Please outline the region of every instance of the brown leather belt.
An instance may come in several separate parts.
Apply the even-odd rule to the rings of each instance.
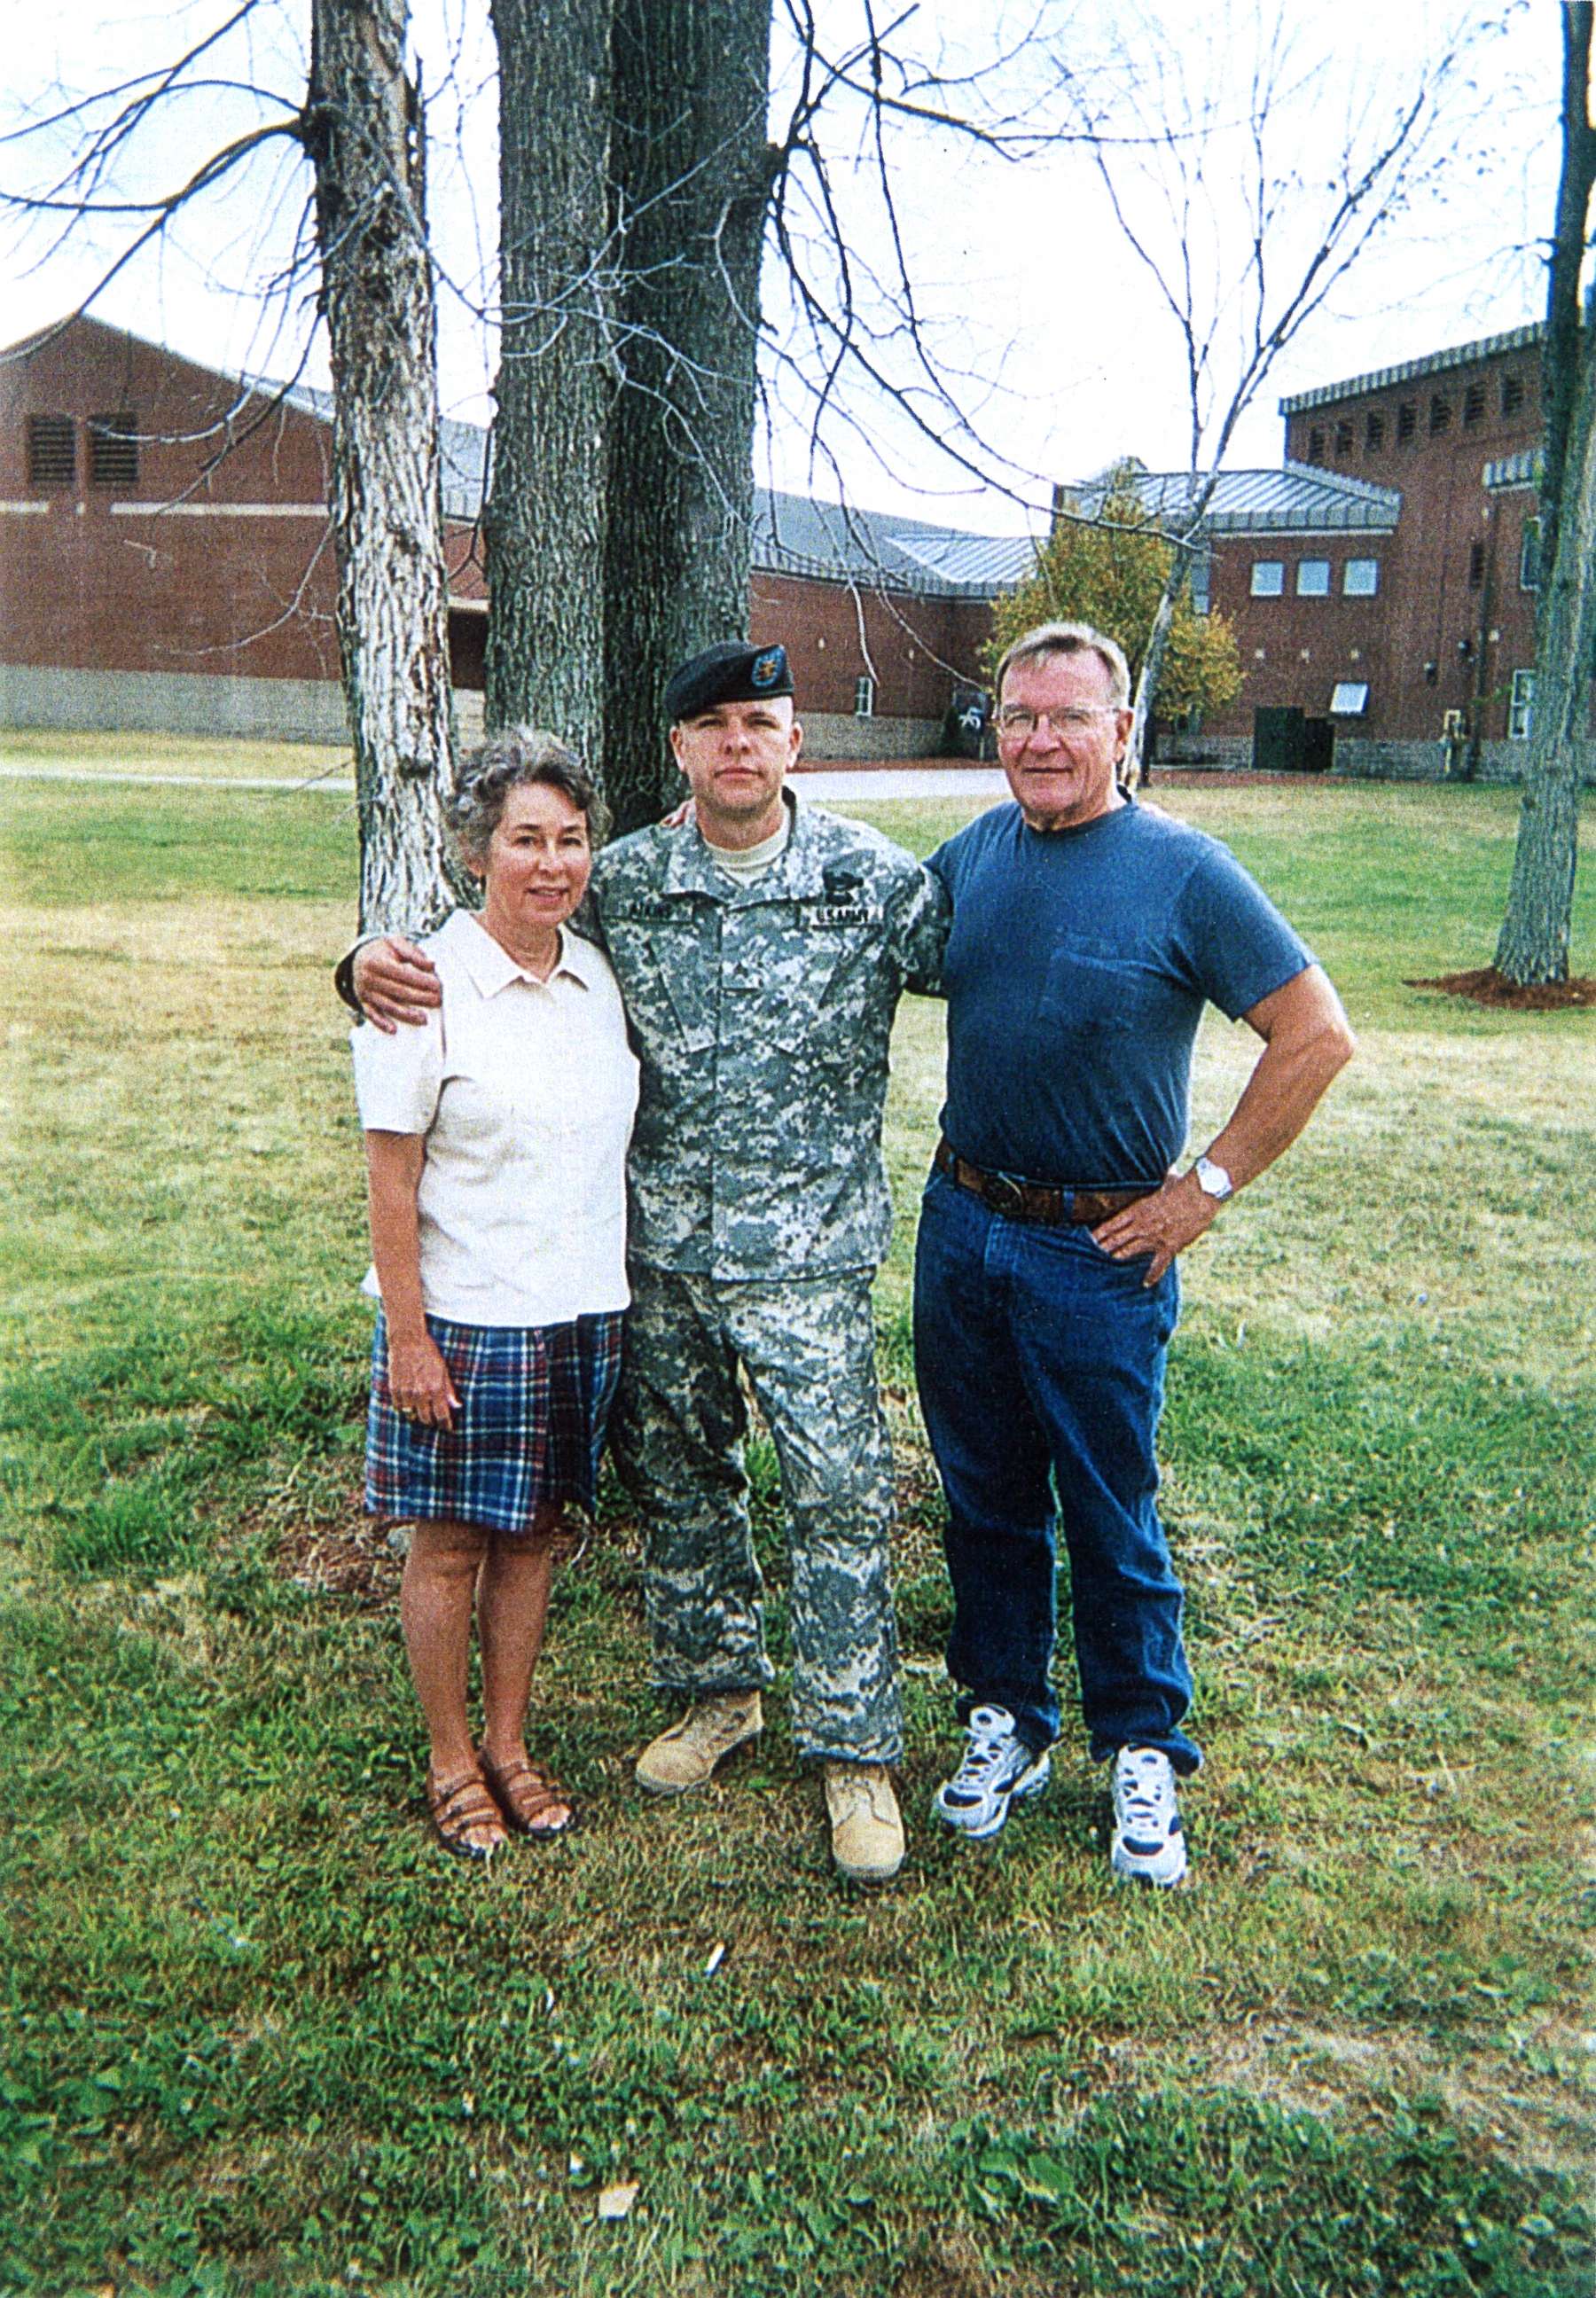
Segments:
[[[1038,1184],[988,1171],[958,1157],[945,1138],[939,1139],[933,1159],[934,1169],[981,1199],[990,1211],[1013,1219],[1054,1226],[1096,1226],[1154,1191],[1150,1186],[1117,1189],[1084,1188]]]

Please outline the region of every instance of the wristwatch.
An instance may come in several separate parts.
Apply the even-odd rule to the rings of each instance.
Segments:
[[[1200,1187],[1205,1194],[1221,1203],[1234,1194],[1234,1185],[1228,1173],[1206,1155],[1202,1155],[1197,1158],[1192,1170],[1197,1178]]]

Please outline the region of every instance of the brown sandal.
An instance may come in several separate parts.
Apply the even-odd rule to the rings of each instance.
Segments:
[[[441,1845],[453,1856],[472,1864],[489,1864],[495,1851],[503,1847],[504,1837],[492,1843],[472,1842],[471,1831],[490,1825],[502,1826],[505,1819],[479,1768],[472,1768],[446,1781],[438,1780],[429,1768],[425,1781],[429,1822]]]
[[[577,1811],[570,1797],[558,1783],[537,1770],[524,1755],[502,1765],[496,1765],[483,1752],[478,1752],[482,1769],[506,1824],[517,1833],[535,1840],[553,1839],[569,1833],[577,1823]],[[568,1815],[557,1825],[535,1825],[544,1812],[562,1806]]]

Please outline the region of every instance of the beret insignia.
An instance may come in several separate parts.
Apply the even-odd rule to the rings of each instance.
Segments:
[[[666,719],[674,723],[724,704],[793,695],[794,689],[787,651],[780,643],[757,649],[740,641],[722,641],[690,658],[677,668],[667,683],[664,698]]]

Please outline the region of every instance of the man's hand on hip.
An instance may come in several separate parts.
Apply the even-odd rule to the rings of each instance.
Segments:
[[[392,936],[363,945],[355,955],[351,968],[354,991],[368,1019],[386,1034],[393,1034],[396,1024],[424,1025],[428,1011],[441,1005],[442,996],[435,968],[428,957],[403,937]]]
[[[1182,1176],[1169,1178],[1160,1189],[1138,1200],[1090,1231],[1098,1246],[1118,1261],[1129,1261],[1152,1255],[1144,1282],[1149,1288],[1160,1281],[1178,1253],[1196,1241],[1213,1222],[1220,1201],[1205,1193],[1192,1170]]]
[[[1327,1087],[1355,1050],[1354,1039],[1335,990],[1319,965],[1311,963],[1246,1012],[1243,1018],[1264,1042],[1254,1069],[1227,1124],[1210,1144],[1207,1154],[1239,1190],[1267,1169],[1300,1132]],[[1145,1282],[1156,1285],[1175,1258],[1210,1228],[1221,1200],[1203,1191],[1195,1168],[1093,1229],[1094,1239],[1117,1260],[1152,1254]]]

